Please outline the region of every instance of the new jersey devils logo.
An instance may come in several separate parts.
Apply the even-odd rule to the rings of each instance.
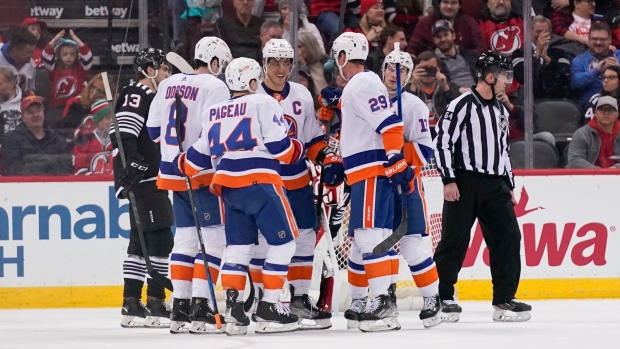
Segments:
[[[490,40],[492,49],[497,52],[508,55],[511,55],[513,51],[521,47],[522,45],[520,36],[521,30],[516,26],[512,26],[499,30],[493,33]]]
[[[95,155],[91,160],[90,167],[90,172],[97,174],[112,174],[112,167],[111,156],[110,152],[100,152]]]
[[[56,99],[65,99],[73,96],[77,89],[76,79],[72,76],[65,76],[58,81],[56,85]]]
[[[288,136],[293,138],[297,138],[298,133],[298,129],[296,120],[292,117],[288,115],[284,115],[284,119],[285,119],[288,125]]]

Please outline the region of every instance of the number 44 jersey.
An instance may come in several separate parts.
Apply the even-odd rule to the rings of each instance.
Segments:
[[[202,129],[202,114],[212,106],[229,99],[230,95],[227,87],[224,82],[209,74],[181,74],[173,75],[161,82],[151,105],[147,122],[148,133],[152,140],[160,145],[161,153],[161,160],[157,182],[158,189],[181,191],[187,190],[185,179],[175,174],[173,160],[179,153],[178,143],[180,139],[185,151],[199,139]],[[191,177],[192,187],[196,188],[202,185],[208,186],[213,176],[214,169],[210,166],[196,173]],[[181,98],[180,113],[177,112],[176,97],[177,93]],[[178,114],[180,117],[180,135],[176,130],[176,120]]]
[[[248,94],[211,106],[203,115],[203,133],[198,142],[188,149],[185,161],[185,172],[191,175],[198,173],[209,166],[212,160],[217,167],[211,186],[213,192],[218,193],[221,186],[233,188],[247,187],[256,184],[271,184],[283,186],[283,182],[279,174],[281,163],[289,164],[298,156],[299,151],[288,136],[288,124],[277,101],[269,96],[261,94]]]

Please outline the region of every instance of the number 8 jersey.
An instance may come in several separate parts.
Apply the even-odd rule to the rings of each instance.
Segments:
[[[192,175],[208,167],[212,160],[217,166],[211,185],[212,191],[219,194],[220,187],[240,188],[256,184],[271,184],[283,186],[283,182],[279,174],[281,163],[288,164],[295,158],[296,148],[287,134],[288,126],[278,102],[270,96],[259,94],[248,94],[214,105],[203,114],[203,133],[198,142],[188,149],[185,161],[185,172]]]
[[[202,113],[214,104],[228,100],[230,96],[228,89],[224,82],[211,75],[205,74],[184,74],[180,73],[169,77],[161,83],[149,110],[149,116],[146,124],[148,129],[149,135],[153,141],[160,144],[161,154],[161,160],[157,182],[158,189],[178,191],[186,191],[187,187],[184,177],[177,176],[173,168],[173,160],[179,154],[178,141],[181,140],[184,149],[188,148],[199,139],[202,128]],[[212,166],[192,175],[192,185],[194,189],[202,185],[209,186],[214,172]],[[176,128],[177,107],[175,97],[178,93],[181,97],[181,135],[177,135]]]

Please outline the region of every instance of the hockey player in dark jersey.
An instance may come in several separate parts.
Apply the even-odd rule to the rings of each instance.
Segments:
[[[136,206],[147,247],[147,252],[153,266],[161,275],[167,275],[168,271],[169,255],[173,246],[173,235],[170,227],[174,224],[172,209],[167,191],[157,189],[156,182],[160,161],[160,153],[158,145],[151,141],[145,126],[151,102],[157,89],[158,84],[170,75],[170,69],[162,50],[150,48],[139,52],[134,61],[134,67],[138,75],[137,82],[124,87],[119,96],[115,108],[117,121],[127,167],[125,169],[118,153],[118,141],[114,128],[118,126],[113,123],[110,133],[114,151],[114,168],[116,197],[128,199],[130,190],[134,193]],[[159,321],[170,318],[170,308],[165,302],[164,287],[149,277],[147,279],[147,301],[146,306],[141,300],[142,290],[147,273],[144,252],[141,247],[132,206],[129,210],[131,227],[127,256],[123,265],[124,285],[121,327],[164,327],[169,326],[169,320]]]

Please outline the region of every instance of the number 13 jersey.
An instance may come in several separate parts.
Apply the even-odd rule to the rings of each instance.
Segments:
[[[353,184],[360,181],[377,176],[385,176],[385,170],[382,163],[387,162],[387,153],[399,153],[403,145],[403,122],[395,114],[389,98],[387,90],[377,74],[369,71],[354,74],[345,87],[341,99],[341,110],[342,114],[340,144],[345,167],[348,183]]]
[[[158,188],[176,191],[184,191],[188,189],[184,178],[176,175],[173,168],[173,160],[179,153],[178,141],[181,140],[184,149],[186,150],[199,139],[202,128],[202,114],[214,104],[228,100],[230,95],[226,84],[214,76],[206,74],[181,74],[173,75],[161,82],[157,93],[153,99],[146,124],[148,129],[149,135],[154,142],[159,143],[161,151],[161,160],[157,182]],[[209,186],[214,172],[211,166],[191,176],[192,188],[197,188],[201,185]],[[177,135],[176,126],[177,109],[175,97],[178,93],[181,97],[181,135]]]

